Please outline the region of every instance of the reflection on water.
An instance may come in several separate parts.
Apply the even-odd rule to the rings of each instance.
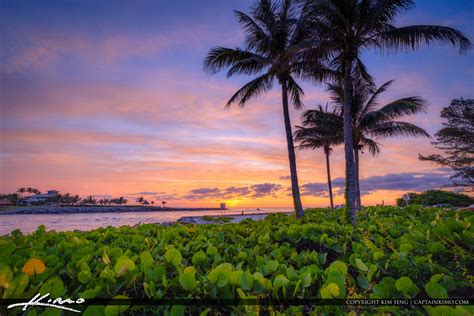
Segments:
[[[245,214],[255,213],[284,212],[288,212],[290,208],[267,208],[257,211],[248,209],[235,209],[224,211],[220,210],[212,211],[191,211],[169,212],[124,212],[120,213],[60,214],[36,214],[14,215],[0,215],[0,236],[11,233],[14,229],[19,229],[24,233],[30,233],[36,230],[39,225],[45,225],[46,230],[66,231],[79,230],[86,231],[101,227],[113,226],[134,225],[140,223],[159,223],[171,221],[175,221],[186,216],[224,215],[241,214],[243,210]]]

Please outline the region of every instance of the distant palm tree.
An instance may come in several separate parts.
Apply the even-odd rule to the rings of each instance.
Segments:
[[[59,202],[63,204],[70,204],[71,202],[71,194],[68,192],[66,193],[62,195],[61,194],[61,198]]]
[[[298,149],[312,149],[323,148],[326,159],[326,166],[329,196],[331,209],[335,208],[334,207],[330,167],[330,154],[332,151],[332,147],[343,143],[342,125],[340,121],[340,115],[335,110],[331,111],[328,110],[328,104],[324,110],[320,105],[319,109],[306,111],[303,115],[303,126],[297,126],[297,130],[295,132],[295,139],[299,144]]]
[[[356,207],[360,210],[361,204],[359,178],[359,154],[367,150],[373,155],[378,154],[381,150],[380,145],[374,138],[380,140],[388,137],[405,136],[420,136],[429,137],[429,134],[423,129],[413,124],[398,120],[405,116],[416,114],[425,111],[426,107],[426,101],[419,97],[415,96],[398,99],[390,102],[382,106],[379,105],[379,96],[389,88],[393,81],[388,81],[378,88],[374,85],[361,78],[353,81],[353,86],[351,90],[353,94],[351,98],[353,102],[351,109],[354,153],[354,168],[356,188]],[[337,113],[342,113],[339,117],[339,126],[343,127],[344,97],[344,90],[342,84],[328,84],[328,90],[335,105]],[[334,120],[334,115],[330,115],[329,119]]]
[[[341,84],[345,93],[343,99],[344,117],[343,121],[344,127],[345,151],[347,180],[346,187],[347,204],[354,227],[356,223],[356,208],[355,201],[356,193],[354,147],[352,133],[352,117],[351,108],[353,103],[351,90],[353,86],[353,78],[354,68],[358,70],[367,80],[371,80],[361,59],[361,52],[374,48],[378,48],[388,51],[415,50],[422,44],[437,41],[459,46],[461,51],[467,50],[471,45],[470,41],[459,31],[452,28],[432,25],[417,25],[398,27],[393,24],[396,16],[414,6],[414,1],[408,0],[389,1],[385,0],[308,0],[309,6],[307,11],[312,17],[311,28],[314,39],[321,52],[325,52],[331,61],[331,66],[339,71],[342,79]]]
[[[280,2],[276,2],[269,0],[259,0],[252,10],[251,16],[239,11],[234,11],[246,35],[245,47],[236,49],[220,47],[213,48],[208,54],[204,62],[204,68],[212,74],[228,67],[227,77],[240,74],[258,76],[244,85],[231,97],[226,106],[236,103],[242,108],[252,98],[268,92],[276,79],[281,87],[282,103],[286,135],[294,207],[298,218],[303,217],[303,210],[298,183],[296,162],[290,118],[288,97],[290,96],[294,108],[299,109],[303,107],[301,97],[305,94],[294,78],[317,80],[324,80],[332,74],[317,62],[317,58],[313,57],[312,62],[307,61],[309,54],[305,54],[305,48],[311,49],[304,41],[307,37],[305,25],[306,21],[302,12],[293,0],[284,0]]]
[[[89,196],[85,199],[83,199],[83,203],[89,205],[93,205],[97,204],[97,200],[92,197],[93,196]]]
[[[79,195],[73,195],[75,196],[71,196],[70,199],[70,203],[73,205],[77,204],[81,200]],[[92,198],[90,195],[91,200],[92,202]]]
[[[165,201],[160,202],[162,203],[163,207],[168,203]]]
[[[137,202],[140,204],[144,204],[145,200],[146,201],[143,197],[140,197],[136,199],[136,203]]]
[[[17,191],[19,198],[17,200],[17,206],[18,206],[22,198],[22,196],[26,191],[27,193],[27,189],[23,187],[20,187]]]

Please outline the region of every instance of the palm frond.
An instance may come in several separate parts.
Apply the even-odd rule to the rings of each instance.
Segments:
[[[268,91],[272,88],[273,82],[273,75],[266,73],[247,83],[234,94],[227,103],[225,107],[227,108],[231,106],[231,104],[237,102],[240,107],[243,107],[248,100],[253,97],[256,97]]]
[[[247,51],[239,49],[233,49],[221,47],[216,47],[211,49],[204,61],[204,70],[212,74],[216,73],[221,70],[225,68],[236,66],[243,70],[253,70],[261,65],[264,66],[265,58],[257,54]]]
[[[391,80],[386,82],[379,87],[375,89],[368,101],[367,101],[361,114],[362,115],[370,111],[376,106],[378,105],[377,103],[377,99],[379,95],[386,91],[391,84],[392,84],[394,80]]]
[[[410,0],[380,0],[375,2],[375,3],[370,10],[367,20],[373,23],[373,24],[378,23],[386,23],[392,21],[396,16],[402,12],[410,9],[415,5],[414,1]]]
[[[433,25],[411,25],[413,26],[399,27],[390,27],[385,31],[380,34],[379,38],[383,47],[388,50],[400,51],[405,49],[416,50],[422,44],[429,44],[434,41],[451,44],[453,46],[458,46],[461,53],[467,50],[472,46],[470,40],[461,32],[453,28]]]
[[[239,22],[243,27],[244,32],[245,30],[246,36],[245,42],[249,50],[254,49],[259,52],[263,52],[268,51],[271,44],[270,38],[264,30],[257,23],[253,18],[246,14],[240,11],[235,10],[234,13],[239,20]]]
[[[305,95],[303,90],[290,75],[287,80],[287,88],[294,106],[294,108],[298,110],[304,107],[304,105],[302,101],[301,102],[301,97]]]
[[[374,156],[379,153],[381,152],[381,144],[367,137],[362,137],[359,141],[359,146],[361,146],[363,150],[364,149],[368,149],[370,154],[371,154]]]
[[[426,100],[422,99],[423,98],[416,96],[412,96],[414,97],[409,97],[396,100],[384,106],[378,110],[393,119],[401,117],[407,115],[411,115],[416,114],[420,112],[425,112],[427,107]]]
[[[379,138],[385,138],[397,136],[420,136],[431,137],[426,130],[408,122],[391,121],[389,122],[385,122],[377,125],[368,131],[369,134],[375,136]]]

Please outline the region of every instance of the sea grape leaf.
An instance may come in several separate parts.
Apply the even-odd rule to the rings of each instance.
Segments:
[[[135,270],[135,264],[128,256],[124,255],[120,257],[115,265],[114,271],[118,277],[122,276],[128,272]]]
[[[10,285],[10,287],[6,289],[3,295],[3,298],[20,298],[29,282],[29,276],[25,274],[21,274],[13,279]]]
[[[10,286],[10,283],[13,277],[13,274],[8,266],[2,266],[0,269],[0,287],[7,288]]]
[[[30,258],[24,265],[22,269],[22,272],[28,275],[28,276],[42,274],[45,270],[46,266],[45,268],[44,262],[40,259],[36,258]]]
[[[86,299],[92,299],[96,297],[100,292],[102,289],[103,288],[99,285],[97,285],[92,289],[90,289],[86,290],[80,294],[80,297]]]
[[[268,274],[270,274],[274,273],[277,269],[279,265],[278,261],[270,260],[266,262],[265,269],[266,270]]]
[[[429,297],[439,299],[447,299],[448,297],[448,293],[446,289],[441,285],[438,282],[442,275],[434,275],[431,279],[424,287],[425,290]]]
[[[286,269],[286,275],[288,279],[292,281],[297,280],[298,276],[295,269],[291,266]]]
[[[456,282],[451,276],[447,275],[445,275],[442,279],[440,283],[447,291],[454,291],[456,288]]]
[[[212,246],[211,246],[206,250],[208,251],[206,251],[208,255],[213,256],[215,256],[219,254],[218,251],[218,249],[216,247]]]
[[[254,280],[254,279],[251,273],[247,271],[246,271],[244,272],[243,272],[240,278],[240,285],[243,290],[249,291],[253,288]]]
[[[289,280],[283,275],[280,274],[276,276],[273,282],[273,284],[274,288],[278,288],[286,286],[289,282]]]
[[[164,256],[164,257],[167,262],[172,264],[175,265],[175,266],[180,264],[182,260],[182,256],[179,250],[174,248],[171,248],[167,250]]]
[[[192,258],[192,262],[194,266],[202,266],[206,264],[208,260],[207,256],[204,252],[200,250],[194,254]]]
[[[300,275],[301,285],[303,288],[308,287],[310,286],[312,281],[311,274],[310,272],[306,272]]]
[[[84,270],[86,271],[83,271],[79,272],[78,277],[79,282],[83,284],[85,284],[89,282],[92,278],[92,275],[90,271]]]
[[[340,294],[340,290],[339,286],[335,283],[329,283],[329,284],[321,288],[320,291],[321,298],[326,299],[330,299],[337,298]]]
[[[182,287],[186,290],[188,291],[192,291],[194,290],[196,286],[195,271],[189,270],[187,270],[179,276],[179,282],[181,286]]]
[[[368,267],[367,266],[361,259],[357,258],[355,260],[356,265],[358,269],[364,272],[367,272],[368,271]]]
[[[322,266],[323,265],[326,263],[327,259],[327,253],[321,253],[318,256],[319,262]]]
[[[170,310],[170,316],[184,316],[185,314],[185,307],[182,305],[173,305]]]
[[[400,252],[406,254],[410,253],[412,251],[413,247],[410,243],[402,243],[400,246]]]
[[[376,261],[384,258],[385,256],[385,254],[381,251],[375,251],[373,254],[374,261],[375,259]]]
[[[115,281],[115,274],[113,270],[108,266],[106,266],[101,272],[99,275],[101,279],[107,279],[113,282]]]
[[[230,281],[231,285],[240,285],[240,281],[243,271],[239,270],[235,270],[237,271],[232,271],[230,275]]]
[[[328,272],[336,271],[342,273],[340,274],[346,275],[348,271],[348,267],[347,267],[346,263],[345,263],[341,261],[337,260],[333,262],[332,262],[328,268],[325,270]]]
[[[406,277],[402,277],[396,281],[395,285],[397,289],[403,293],[406,298],[411,298],[415,296],[419,293],[419,291],[418,287],[414,284],[410,278]]]
[[[63,296],[66,292],[66,290],[62,281],[58,276],[54,276],[47,280],[42,286],[39,291],[40,294],[44,295],[48,293],[50,293],[52,298],[57,298]]]
[[[215,283],[218,287],[225,287],[230,280],[230,278],[232,270],[232,266],[228,263],[224,263],[212,269],[208,275],[208,279],[211,283]]]
[[[105,252],[102,256],[102,260],[105,265],[109,265],[111,263],[110,259],[106,253]]]
[[[357,278],[358,285],[362,288],[367,290],[368,289],[370,288],[370,284],[367,278],[363,275],[359,275]]]
[[[393,278],[389,277],[384,277],[381,282],[374,286],[372,291],[374,294],[376,298],[389,298],[394,296],[396,291],[397,291],[395,284],[396,281]]]

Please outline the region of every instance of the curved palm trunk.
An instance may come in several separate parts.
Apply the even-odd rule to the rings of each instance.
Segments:
[[[361,197],[360,193],[359,174],[359,151],[360,150],[356,149],[354,151],[354,160],[355,164],[354,168],[355,176],[356,196],[356,206],[357,210],[360,210],[361,208]]]
[[[344,103],[343,107],[344,111],[343,120],[345,152],[346,172],[346,206],[351,218],[351,222],[354,227],[356,226],[356,208],[355,203],[356,189],[355,184],[354,151],[352,129],[352,118],[351,114],[352,98],[352,74],[353,60],[349,59],[345,61],[344,83],[343,81],[344,89]]]
[[[330,155],[329,151],[326,151],[325,149],[326,160],[327,176],[328,184],[328,188],[330,201],[330,205],[331,209],[334,209],[333,196],[331,179],[330,170],[330,161],[329,157]]]
[[[282,93],[282,101],[286,134],[289,160],[291,181],[292,187],[292,192],[293,200],[297,218],[301,218],[304,214],[301,201],[299,188],[297,174],[296,160],[293,139],[292,129],[290,119],[288,103],[288,93],[286,83],[285,81],[281,81]]]

